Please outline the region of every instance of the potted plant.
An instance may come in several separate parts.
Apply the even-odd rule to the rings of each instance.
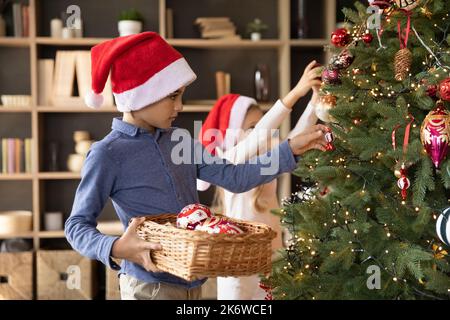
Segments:
[[[261,40],[261,37],[262,33],[268,29],[268,26],[262,22],[260,18],[255,18],[252,22],[248,23],[247,28],[247,33],[251,35],[250,36],[252,41],[257,41]]]
[[[126,10],[122,12],[119,17],[118,28],[120,36],[125,36],[142,32],[143,20],[144,20],[142,16],[136,9],[132,8],[133,9]]]
[[[11,2],[8,0],[0,0],[0,37],[2,37],[6,36],[6,23],[3,16],[4,12],[6,12],[6,9],[7,5]]]

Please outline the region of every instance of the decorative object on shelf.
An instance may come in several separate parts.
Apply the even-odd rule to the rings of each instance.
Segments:
[[[317,117],[322,121],[325,122],[335,122],[335,119],[328,112],[336,106],[336,97],[330,94],[321,97],[319,102],[316,106],[315,112]]]
[[[59,18],[55,18],[50,21],[50,36],[53,38],[62,38],[63,26],[63,21]]]
[[[81,141],[82,141],[90,140],[90,133],[87,131],[83,131],[79,130],[81,131],[75,131],[73,134],[73,140],[77,143]]]
[[[74,38],[74,32],[73,32],[74,30],[70,28],[66,27],[65,26],[62,30],[62,38],[65,39],[69,39]]]
[[[450,208],[446,208],[443,212],[438,218],[436,222],[436,231],[439,238],[445,245],[450,246]]]
[[[262,22],[262,20],[258,18],[255,18],[255,19],[247,24],[247,33],[250,34],[250,37],[252,41],[257,41],[261,40],[262,36],[262,33],[268,29],[268,25]]]
[[[74,172],[81,172],[85,158],[85,156],[84,155],[74,154],[70,154],[67,161],[67,167],[69,171]]]
[[[223,96],[230,93],[231,91],[231,75],[228,73],[221,71],[217,71],[215,75],[216,77],[216,91],[217,97],[218,99]]]
[[[94,141],[91,140],[89,132],[85,131],[74,131],[73,137],[75,144],[75,149],[77,153],[73,154],[70,154],[67,160],[67,166],[69,171],[74,172],[81,172],[86,155],[90,147]]]
[[[75,150],[77,154],[86,155],[91,147],[94,141],[90,140],[83,140],[78,142],[76,142],[75,149]]]
[[[44,226],[46,231],[58,231],[63,230],[63,213],[61,212],[45,212],[44,217]]]
[[[258,64],[256,68],[255,74],[254,76],[255,94],[255,98],[256,100],[261,102],[265,102],[269,101],[270,97],[270,85],[269,81],[270,77],[269,66],[266,64]]]
[[[436,108],[427,115],[422,124],[421,131],[421,140],[424,147],[431,159],[436,169],[439,168],[441,163],[446,157],[449,149],[450,139],[450,113],[446,110],[443,102],[438,100]]]
[[[54,141],[49,143],[49,161],[48,170],[51,172],[58,172],[59,170],[58,158],[59,152],[59,147],[58,142]]]
[[[3,235],[22,233],[31,232],[32,230],[32,211],[18,210],[16,211],[0,211],[0,234]]]
[[[217,39],[234,40],[238,40],[242,38],[235,33],[237,29],[235,25],[229,17],[200,17],[195,20],[194,24],[198,26],[201,34],[201,37],[205,39]]]
[[[307,38],[308,34],[308,22],[306,16],[306,0],[297,0],[297,4],[296,29],[296,34],[298,39],[300,39]]]
[[[31,106],[31,96],[29,95],[1,95],[0,99],[3,106],[8,107],[27,107]]]
[[[133,8],[132,9],[126,10],[122,12],[119,17],[118,28],[120,36],[124,36],[141,33],[144,19],[140,12]]]
[[[76,38],[82,38],[83,36],[83,22],[81,18],[75,18],[74,26],[73,31],[73,36]]]

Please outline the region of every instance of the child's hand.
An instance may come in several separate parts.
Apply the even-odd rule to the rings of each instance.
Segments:
[[[315,60],[308,64],[308,65],[305,69],[303,74],[301,78],[293,90],[299,98],[305,96],[309,91],[312,87],[316,90],[320,87],[322,83],[321,78],[321,72],[322,68]]]
[[[319,124],[310,127],[305,131],[289,140],[289,144],[294,155],[300,155],[311,149],[317,149],[322,151],[326,151],[325,147],[327,143],[325,139],[325,134],[327,127],[323,125]]]
[[[155,265],[152,260],[150,254],[150,250],[162,250],[161,244],[148,242],[139,238],[136,232],[138,226],[146,220],[142,217],[140,218],[134,218],[123,235],[119,239],[114,242],[112,249],[112,257],[120,259],[124,259],[140,265],[148,271],[155,272],[161,272]]]

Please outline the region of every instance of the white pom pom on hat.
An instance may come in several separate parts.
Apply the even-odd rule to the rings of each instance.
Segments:
[[[92,91],[90,91],[85,97],[85,102],[88,107],[95,109],[97,109],[101,107],[104,101],[104,96],[103,98],[102,94],[98,94]]]

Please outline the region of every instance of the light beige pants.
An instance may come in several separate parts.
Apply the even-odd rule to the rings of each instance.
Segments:
[[[191,289],[187,289],[182,287],[163,283],[147,283],[125,274],[121,274],[119,279],[121,298],[123,300],[198,300],[201,296],[201,287]]]

